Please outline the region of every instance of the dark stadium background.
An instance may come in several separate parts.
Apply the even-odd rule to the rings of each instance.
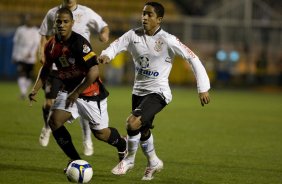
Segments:
[[[239,0],[235,1],[223,0],[161,0],[166,9],[163,28],[180,38],[186,44],[198,55],[204,64],[214,87],[269,87],[277,89],[282,85],[282,18],[281,10],[282,8],[282,2],[275,0]],[[25,14],[30,13],[34,18],[33,20],[35,25],[39,26],[48,9],[62,2],[58,0],[0,0],[0,80],[12,80],[16,79],[15,65],[11,63],[12,38],[16,28],[21,24],[21,17]],[[140,15],[143,4],[147,1],[141,0],[105,0],[101,1],[79,0],[79,3],[89,6],[101,15],[108,23],[111,29],[111,39],[113,40],[129,29],[140,25]],[[172,84],[185,85],[190,85],[194,83],[194,79],[190,69],[179,57],[175,59],[181,62],[175,62],[170,78]],[[133,69],[129,56],[125,55],[124,61],[124,74],[122,80],[122,84],[127,84],[132,82]],[[97,53],[108,45],[97,42],[95,36],[93,39],[93,46]]]

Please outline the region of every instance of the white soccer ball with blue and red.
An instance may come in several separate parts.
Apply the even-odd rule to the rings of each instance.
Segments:
[[[93,170],[91,166],[87,161],[83,160],[73,160],[68,166],[66,172],[67,178],[70,182],[77,183],[88,183],[91,179],[93,175]]]

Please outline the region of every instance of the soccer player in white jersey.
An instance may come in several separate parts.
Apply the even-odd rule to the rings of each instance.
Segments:
[[[132,112],[127,119],[126,125],[128,136],[128,154],[117,166],[112,169],[112,173],[116,175],[122,175],[134,167],[135,156],[139,143],[148,161],[142,180],[149,180],[153,179],[153,174],[160,171],[163,167],[163,163],[156,154],[153,142],[153,136],[150,130],[153,126],[153,122],[155,115],[159,112],[172,100],[172,96],[168,79],[172,67],[174,55],[179,55],[184,58],[187,62],[191,64],[195,76],[197,81],[197,87],[200,101],[202,106],[209,103],[210,99],[209,95],[210,83],[206,71],[198,57],[186,46],[178,39],[165,31],[160,27],[164,14],[164,8],[161,4],[154,2],[149,2],[144,5],[142,16],[142,23],[143,27],[131,30],[127,32],[111,44],[107,49],[103,50],[98,59],[100,63],[108,63],[119,53],[123,51],[127,51],[131,53],[135,66],[135,77],[132,95]]]
[[[31,19],[31,14],[27,14],[23,16],[23,25],[22,25],[17,28],[13,38],[13,42],[12,61],[14,63],[17,65],[17,80],[20,91],[20,98],[24,100],[26,98],[28,90],[32,83],[32,74],[34,67],[35,63],[37,60],[37,51],[39,44],[40,40],[40,36],[38,32],[38,28],[32,24]]]
[[[107,42],[109,39],[109,29],[107,23],[103,20],[101,16],[88,7],[77,4],[77,0],[63,0],[62,4],[49,10],[44,19],[42,23],[40,28],[41,40],[41,46],[40,53],[41,57],[41,62],[44,63],[44,46],[50,36],[54,35],[53,25],[55,18],[55,14],[58,9],[62,7],[65,7],[71,10],[74,16],[74,21],[73,31],[74,31],[80,34],[84,37],[90,42],[90,38],[91,32],[99,32],[99,40],[102,42]],[[49,114],[50,108],[53,103],[62,84],[58,78],[56,69],[55,67],[46,83],[45,90],[45,101],[42,109],[44,118],[45,124],[42,129],[40,134],[39,141],[42,146],[47,146],[49,141],[51,130],[47,123],[47,119]],[[82,128],[84,150],[84,154],[88,156],[92,155],[94,151],[93,145],[91,137],[91,132],[88,121],[80,118],[80,124]]]

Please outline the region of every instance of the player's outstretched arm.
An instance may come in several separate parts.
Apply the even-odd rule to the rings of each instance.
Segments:
[[[28,96],[29,97],[30,107],[32,104],[32,102],[36,102],[36,98],[35,98],[39,90],[40,89],[42,88],[44,83],[45,83],[46,79],[49,74],[49,70],[46,68],[45,68],[42,66],[39,72],[36,80],[31,91]]]

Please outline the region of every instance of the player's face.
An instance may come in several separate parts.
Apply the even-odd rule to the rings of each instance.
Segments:
[[[70,36],[72,31],[72,28],[74,21],[72,20],[70,15],[66,13],[61,13],[63,14],[57,14],[56,16],[55,23],[56,33],[60,36],[63,41],[67,40]]]
[[[157,13],[156,15],[154,7],[148,5],[143,8],[142,19],[142,24],[146,34],[149,35],[153,35],[155,32],[159,27],[162,19],[161,17],[157,17]]]

